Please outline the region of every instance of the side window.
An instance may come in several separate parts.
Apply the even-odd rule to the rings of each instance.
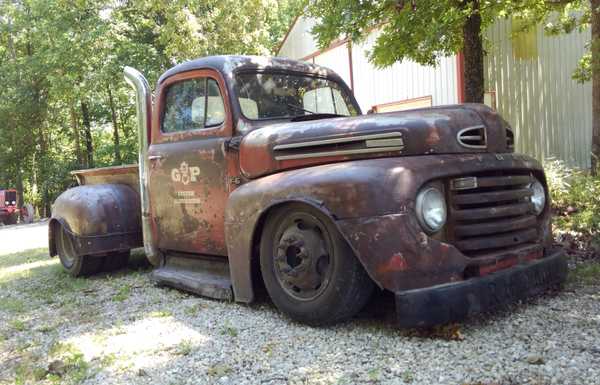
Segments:
[[[163,119],[161,127],[162,132],[169,133],[214,127],[223,123],[225,119],[225,112],[224,103],[217,82],[211,78],[196,78],[174,83],[167,90],[164,103],[165,103]]]

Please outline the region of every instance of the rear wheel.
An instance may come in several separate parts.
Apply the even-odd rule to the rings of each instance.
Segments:
[[[261,272],[268,292],[276,306],[283,312],[296,320],[314,325],[331,324],[351,317],[363,308],[372,293],[374,285],[356,258],[348,245],[328,218],[319,211],[307,205],[299,204],[290,204],[279,209],[268,218],[261,238],[260,253]]]
[[[118,252],[107,255],[104,259],[102,267],[102,271],[106,271],[109,272],[119,270],[124,268],[127,266],[130,254],[129,250],[124,252]]]
[[[103,260],[101,257],[91,256],[80,256],[76,255],[75,250],[70,237],[65,228],[60,224],[55,232],[55,243],[61,264],[68,273],[75,277],[93,275],[100,271]]]

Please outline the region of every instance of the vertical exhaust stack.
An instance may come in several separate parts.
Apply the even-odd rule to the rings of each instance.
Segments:
[[[138,71],[131,67],[124,67],[124,74],[125,80],[133,87],[136,92],[136,102],[138,133],[139,158],[138,162],[139,168],[140,195],[141,207],[141,216],[144,248],[147,258],[152,264],[156,266],[160,265],[162,258],[153,239],[150,219],[150,205],[148,191],[148,178],[149,170],[147,152],[148,151],[150,126],[152,106],[150,86],[144,76]]]

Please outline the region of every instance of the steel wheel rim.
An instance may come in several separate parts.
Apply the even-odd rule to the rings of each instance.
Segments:
[[[279,284],[286,294],[299,301],[308,301],[313,300],[321,295],[329,285],[334,267],[333,252],[333,243],[325,225],[317,218],[307,213],[297,212],[287,216],[281,223],[276,234],[272,252],[274,273]]]
[[[58,246],[59,256],[66,268],[72,267],[75,262],[75,258],[71,241],[65,229],[61,225],[58,242]]]

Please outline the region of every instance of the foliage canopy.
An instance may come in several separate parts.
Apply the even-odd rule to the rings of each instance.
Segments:
[[[143,0],[108,1],[88,0],[0,0],[0,101],[0,188],[15,188],[25,192],[25,200],[34,203],[44,215],[48,215],[50,202],[72,182],[68,171],[79,168],[135,162],[137,156],[133,96],[122,77],[122,67],[127,65],[139,68],[153,85],[161,73],[176,63],[202,56],[216,54],[270,54],[293,18],[302,9],[303,0],[175,0],[171,1]]]

